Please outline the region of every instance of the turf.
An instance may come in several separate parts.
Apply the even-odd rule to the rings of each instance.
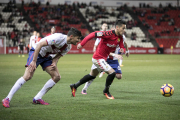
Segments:
[[[9,108],[4,108],[1,104],[0,109],[0,120],[72,120],[143,120],[176,120],[180,119],[180,55],[132,55],[128,58],[124,58],[122,70],[123,74],[123,78],[120,80],[115,79],[110,89],[111,94],[116,98],[113,100],[108,100],[102,93],[105,84],[106,74],[101,78],[97,77],[88,90],[87,95],[83,95],[80,93],[83,85],[79,87],[76,93],[76,97],[71,97],[71,91],[69,85],[76,82],[85,75],[89,73],[92,64],[91,60],[92,54],[84,55],[73,55],[69,54],[60,59],[58,63],[58,68],[61,75],[61,80],[42,98],[51,105],[46,106],[32,104],[32,99],[43,86],[50,77],[46,72],[42,71],[40,65],[37,69],[32,79],[23,85],[21,89],[14,95]],[[0,55],[0,99],[6,97],[11,88],[19,77],[23,75],[25,69],[24,66],[26,64],[27,54],[25,58],[18,58],[17,55]],[[163,97],[160,93],[160,87],[165,83],[169,83],[173,85],[175,89],[173,96],[169,97]]]

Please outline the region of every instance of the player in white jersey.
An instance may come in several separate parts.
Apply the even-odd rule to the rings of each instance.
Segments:
[[[115,56],[114,58],[115,54],[120,54],[119,49],[120,51],[120,47],[118,46],[117,46],[115,51],[113,52],[115,53],[110,53],[110,55],[107,60],[107,63],[114,69],[116,73],[116,77],[117,79],[121,79],[122,77],[122,72],[120,66],[118,62],[118,60]],[[89,86],[90,86],[94,79],[91,80],[88,81],[88,83],[87,81],[84,87],[81,92],[83,94],[87,94],[87,90]],[[93,45],[97,47],[101,40],[102,39],[96,39],[95,45]],[[126,49],[126,55],[129,56],[129,52],[127,47],[127,43],[125,47]],[[91,68],[92,69],[96,69],[97,67],[93,64]],[[105,72],[101,72],[99,76],[100,77],[102,77],[104,73]],[[126,39],[124,35],[123,36],[123,43],[125,43],[125,39]]]
[[[75,45],[80,41],[81,33],[80,31],[74,28],[71,28],[68,33],[67,35],[62,34],[60,33],[56,33],[54,34],[41,39],[34,47],[32,47],[29,53],[29,57],[28,57],[25,71],[24,75],[18,79],[10,91],[7,97],[2,100],[2,102],[3,106],[7,108],[10,107],[9,104],[13,96],[21,87],[24,83],[32,78],[35,71],[39,64],[40,65],[41,65],[44,71],[45,70],[51,77],[52,78],[48,80],[44,86],[34,98],[33,101],[34,104],[38,104],[49,105],[49,104],[42,100],[43,95],[49,91],[60,79],[61,77],[58,71],[57,64],[58,60],[68,52],[71,48],[71,44]],[[52,60],[52,58],[49,54],[57,54]]]
[[[34,48],[34,46],[37,41],[36,41],[38,37],[37,38],[37,33],[38,32],[34,31],[32,36],[30,38],[30,50],[33,46]]]

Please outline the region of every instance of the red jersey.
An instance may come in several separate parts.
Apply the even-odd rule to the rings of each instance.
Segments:
[[[45,36],[47,36],[51,35],[51,33],[49,33]]]
[[[125,52],[125,50],[123,42],[123,38],[122,36],[118,36],[115,34],[115,30],[111,30],[109,31],[96,31],[91,33],[87,36],[84,38],[80,44],[82,45],[80,46],[84,46],[87,42],[93,38],[101,38],[101,42],[99,44],[97,49],[93,55],[93,58],[96,59],[104,59],[106,60],[110,53],[111,52],[115,51],[115,50],[118,44],[119,46],[119,47],[124,49]]]

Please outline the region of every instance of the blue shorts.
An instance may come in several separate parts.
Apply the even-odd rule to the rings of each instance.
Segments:
[[[116,74],[122,74],[122,73],[118,60],[115,60],[107,59],[107,63],[115,70]]]
[[[51,56],[45,57],[41,57],[41,56],[39,53],[36,64],[36,68],[37,68],[39,64],[40,64],[43,70],[45,70],[46,67],[51,66],[52,62],[52,57]],[[27,65],[26,63],[25,67],[28,67],[32,61],[33,59],[34,51],[33,47],[29,52],[29,56],[27,60]]]

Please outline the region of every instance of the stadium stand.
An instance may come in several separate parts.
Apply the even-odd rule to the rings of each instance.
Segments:
[[[158,44],[163,44],[164,47],[168,47],[169,48],[172,46],[176,47],[177,45],[178,47],[177,42],[180,35],[180,22],[179,24],[180,18],[180,12],[178,8],[170,6],[166,6],[168,7],[160,8],[162,7],[156,8],[138,8],[134,9],[134,11],[138,16],[139,18],[147,29],[148,29],[149,33],[155,37]]]
[[[130,14],[124,11],[125,7],[110,7],[92,6],[86,6],[86,8],[80,8],[80,10],[84,17],[88,22],[90,26],[91,26],[93,30],[100,30],[101,26],[101,24],[105,22],[106,23],[109,25],[109,29],[112,29],[110,28],[114,27],[114,23],[116,20],[117,19],[122,19],[127,22],[127,25],[126,34],[125,34],[127,38],[126,40],[128,44],[128,47],[154,47],[151,42],[148,41],[144,33],[137,25],[137,21],[134,20],[130,15]]]
[[[17,42],[18,43],[20,38],[23,38],[28,45],[29,41],[29,32],[31,32],[31,28],[30,26],[24,18],[22,13],[19,8],[16,7],[16,4],[15,4],[10,1],[8,4],[0,4],[0,22],[1,20],[0,28],[1,26],[0,32],[0,36],[6,36],[7,39],[6,44],[8,46],[17,46]]]
[[[75,5],[75,4],[70,5],[64,4],[52,5],[48,4],[42,6],[40,2],[36,3],[33,1],[27,4],[22,6],[24,7],[18,6],[10,1],[8,4],[0,4],[0,35],[3,35],[7,37],[7,46],[16,46],[20,38],[24,38],[27,44],[29,43],[29,39],[31,34],[34,29],[41,33],[41,36],[45,36],[49,33],[52,26],[55,26],[57,32],[65,33],[66,34],[70,27],[74,27],[82,31],[83,36],[85,36],[91,32],[95,31],[99,31],[102,23],[107,23],[110,29],[114,26],[114,22],[118,19],[122,19],[127,22],[127,27],[125,35],[126,35],[128,47],[145,47],[143,48],[159,47],[162,43],[164,47],[169,47],[171,46],[176,47],[180,47],[180,43],[179,39],[180,33],[180,13],[179,9],[171,6],[166,7],[162,8],[162,7],[157,8],[149,7],[133,7],[131,8],[126,6],[126,5],[118,7],[111,6],[105,7],[96,5],[94,6],[83,4],[85,3]],[[157,44],[153,44],[152,37]],[[141,24],[143,24],[145,29],[141,28]],[[134,18],[135,15],[138,19]],[[144,31],[147,30],[148,34]]]

